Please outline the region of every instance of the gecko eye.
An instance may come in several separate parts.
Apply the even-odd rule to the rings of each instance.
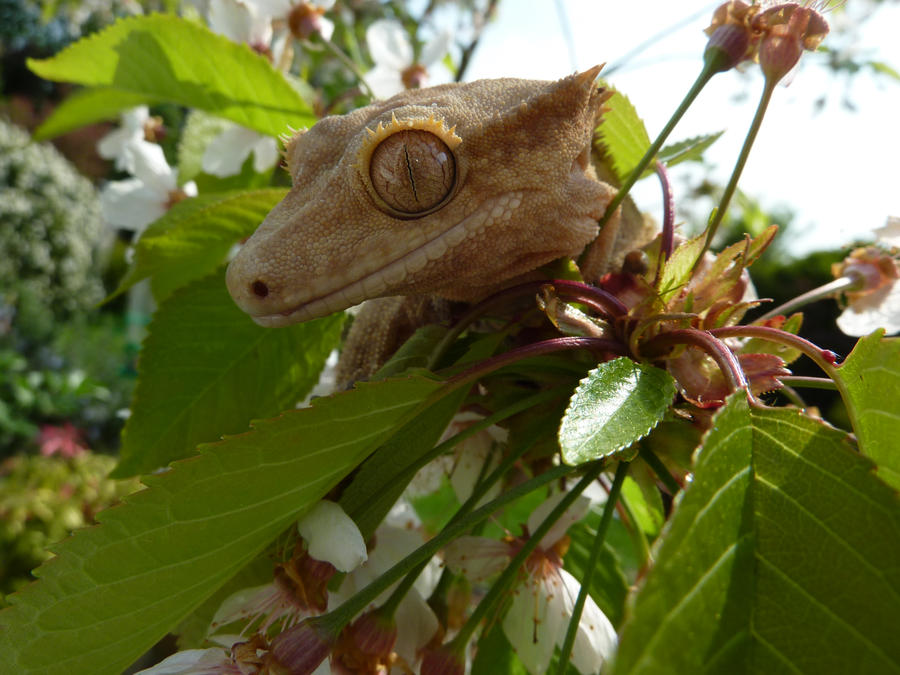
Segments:
[[[452,192],[456,179],[456,164],[452,152],[444,141],[430,132],[421,130],[403,130],[386,137],[373,151],[369,165],[369,172],[373,189],[387,206],[403,214],[418,215],[434,209]]]

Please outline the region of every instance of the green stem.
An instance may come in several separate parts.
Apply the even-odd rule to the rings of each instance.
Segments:
[[[533,478],[510,489],[466,516],[447,525],[440,533],[397,563],[378,578],[335,609],[327,613],[307,620],[338,629],[346,625],[380,595],[422,562],[428,560],[451,541],[486,519],[497,510],[533,491],[578,470],[578,467],[558,465]],[[591,469],[602,470],[602,460],[587,466]]]
[[[587,471],[578,483],[566,494],[529,537],[504,570],[478,605],[449,645],[450,649],[459,653],[464,649],[472,635],[486,614],[509,589],[518,577],[521,567],[549,530],[578,497],[599,475],[605,467],[605,461],[599,460],[587,466]]]
[[[620,462],[617,468],[610,492],[599,524],[594,539],[588,563],[583,576],[578,596],[569,623],[566,635],[561,650],[561,656],[557,672],[562,675],[566,672],[573,647],[578,627],[592,579],[593,574],[597,564],[621,489],[628,472],[629,464],[625,462]]]
[[[646,569],[650,560],[650,551],[646,536],[641,527],[635,514],[628,501],[627,497],[622,496],[618,504],[627,518],[626,528],[636,553],[638,560],[638,569]]]
[[[849,274],[841,277],[819,287],[802,294],[765,313],[753,322],[760,323],[780,315],[786,316],[809,303],[834,296],[837,292],[862,289],[865,285],[865,280],[858,275]]]
[[[324,37],[320,36],[322,42],[331,53],[357,77],[361,87],[370,98],[375,99],[373,91],[367,82],[364,75],[358,65],[335,44],[330,40],[326,40]]]
[[[824,378],[804,376],[786,376],[778,378],[786,385],[796,387],[809,388],[825,390],[836,391],[838,388],[834,380],[828,378]]]
[[[625,198],[630,190],[656,156],[665,141],[706,84],[716,73],[721,72],[721,64],[712,58],[706,58],[702,70],[686,95],[663,129],[645,153],[637,165],[619,189],[616,195],[607,208],[599,223],[601,229],[610,219],[615,211]]]
[[[716,209],[707,228],[707,234],[704,246],[694,266],[701,260],[708,249],[723,219],[736,188],[739,179],[747,160],[751,149],[759,130],[767,108],[777,83],[767,79],[753,120],[728,183]]]
[[[486,477],[481,475],[470,496],[460,507],[447,524],[452,524],[469,514],[495,483],[512,468],[513,464],[531,447],[531,443],[524,443],[515,451],[511,452],[497,468]],[[415,582],[429,561],[428,558],[412,569],[395,589],[381,608],[388,616],[392,616],[400,602]],[[517,403],[500,412],[508,412],[507,416],[541,403],[548,398],[539,394],[524,400],[531,403],[527,407]],[[484,424],[498,415],[495,414],[455,436],[452,440],[460,438],[474,427],[478,427],[479,432],[502,418],[498,418],[489,424]],[[490,455],[485,461],[481,473],[484,473],[490,460]],[[546,394],[556,392],[542,392]],[[472,436],[471,432],[466,437]]]
[[[655,453],[643,446],[640,449],[640,456],[650,467],[669,492],[672,497],[681,490],[681,485]]]

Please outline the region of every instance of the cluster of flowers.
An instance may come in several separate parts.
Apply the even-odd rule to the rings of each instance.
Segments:
[[[498,540],[475,536],[459,537],[423,566],[413,585],[396,598],[396,584],[382,592],[354,620],[333,631],[306,619],[336,609],[425,542],[422,525],[405,498],[397,502],[367,545],[356,525],[335,502],[321,500],[296,526],[300,536],[287,560],[276,564],[272,583],[239,591],[226,599],[210,623],[207,640],[219,647],[181,651],[145,671],[141,675],[273,675],[277,673],[383,673],[392,672],[463,673],[471,650],[462,657],[447,650],[445,642],[461,631],[470,598],[469,585],[497,577],[565,495],[564,491],[554,494],[533,511],[521,535]],[[561,564],[569,542],[566,529],[584,517],[594,502],[606,497],[601,489],[598,497],[581,495],[536,543],[508,594],[502,630],[530,672],[537,674],[546,672],[556,647],[562,643],[581,585]],[[491,461],[492,451],[502,432],[493,426],[460,444],[455,460],[444,457],[418,475],[409,489],[430,491],[443,470],[449,471],[451,482],[461,502],[470,496],[477,477]],[[615,650],[617,639],[613,626],[589,595],[578,626],[571,662],[583,673],[596,673]],[[468,581],[448,594],[445,581],[457,574]],[[454,427],[469,423],[461,419]]]

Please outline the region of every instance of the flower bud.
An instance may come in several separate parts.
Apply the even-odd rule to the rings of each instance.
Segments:
[[[793,2],[771,7],[761,12],[753,18],[752,26],[762,34],[759,49],[759,59],[762,70],[768,80],[776,82],[782,79],[798,62],[804,50],[815,50],[829,31],[829,26],[821,14],[810,8]]]
[[[748,31],[743,27],[731,24],[718,26],[712,34],[704,52],[704,61],[714,63],[717,72],[725,71],[734,67],[747,58],[748,51],[751,43]]]
[[[294,5],[289,14],[287,20],[288,26],[293,36],[298,39],[308,39],[313,33],[322,33],[322,25],[321,18],[324,13],[325,9],[321,7],[317,7],[305,2],[300,2]]]
[[[272,642],[265,660],[265,672],[269,675],[306,675],[313,672],[329,655],[336,641],[336,636],[320,625],[313,619],[307,619],[296,626],[278,635]]]
[[[339,672],[353,673],[366,672],[379,672],[389,670],[392,657],[392,652],[399,632],[393,616],[385,616],[376,608],[363,614],[343,630],[333,653],[332,666]]]
[[[710,26],[705,31],[710,38],[704,53],[704,60],[715,64],[717,73],[728,70],[745,60],[753,58],[756,36],[748,24],[758,8],[742,0],[731,0],[719,6],[714,12]]]
[[[426,651],[423,657],[420,671],[421,675],[464,675],[465,671],[465,665],[459,655],[445,644],[436,649],[431,649]]]

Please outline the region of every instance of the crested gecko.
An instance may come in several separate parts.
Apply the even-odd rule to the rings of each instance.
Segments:
[[[616,190],[598,177],[592,160],[593,134],[610,93],[596,84],[599,66],[554,82],[504,78],[406,91],[344,115],[327,117],[287,141],[285,156],[293,187],[229,263],[226,280],[233,300],[261,326],[279,326],[312,319],[376,298],[412,296],[409,301],[383,300],[353,324],[358,350],[373,340],[378,353],[362,360],[380,361],[420,324],[434,316],[432,297],[470,303],[531,276],[537,268],[557,258],[583,256],[581,273],[590,281],[605,272],[612,252],[621,249],[617,216],[598,234],[598,223]],[[377,324],[385,325],[388,337],[378,335]]]

